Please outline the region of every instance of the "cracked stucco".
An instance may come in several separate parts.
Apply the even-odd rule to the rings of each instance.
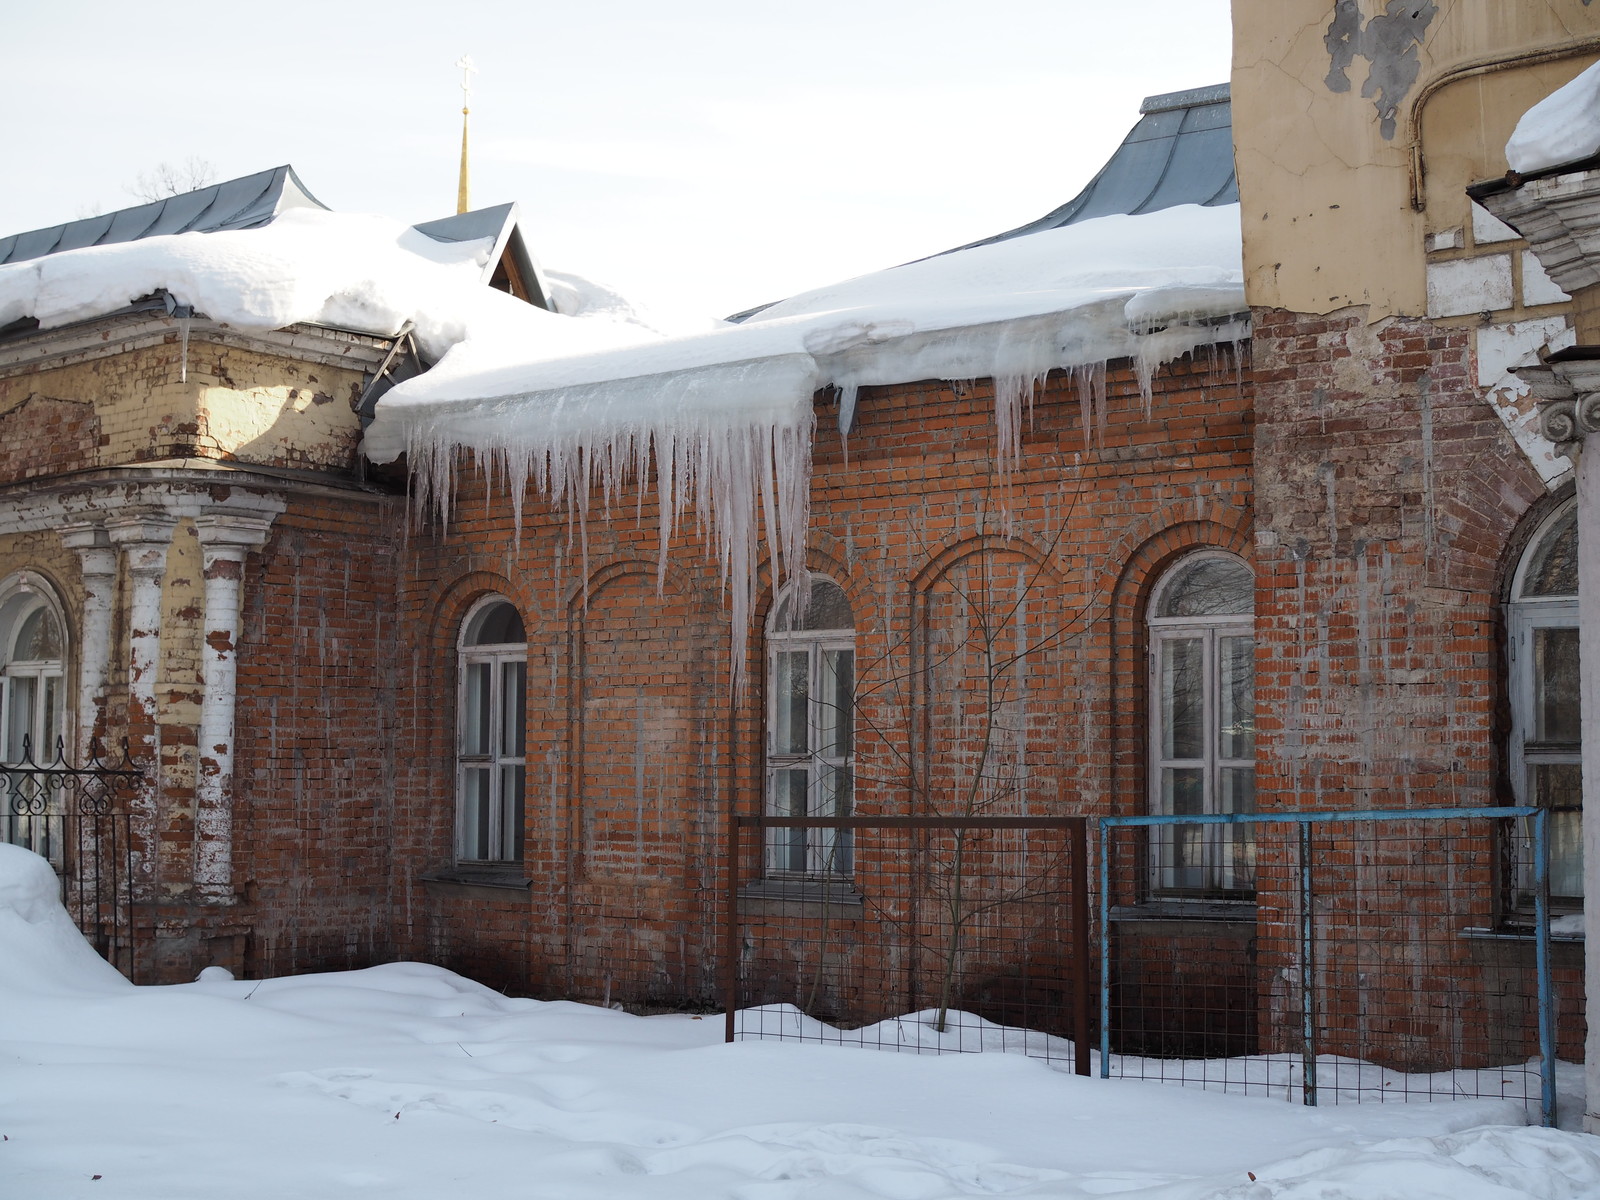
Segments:
[[[1600,11],[1581,0],[1451,0],[1234,0],[1233,104],[1247,290],[1252,305],[1319,313],[1365,304],[1373,321],[1388,315],[1422,315],[1426,302],[1424,232],[1461,224],[1466,213],[1464,197],[1448,196],[1449,217],[1412,209],[1414,107],[1431,86],[1463,65],[1600,36]],[[1518,112],[1500,111],[1508,103],[1520,104],[1527,87],[1501,95],[1496,75],[1472,84],[1474,104],[1455,104],[1461,120],[1497,126],[1487,138],[1477,127],[1465,148],[1449,145],[1457,119],[1429,122],[1435,99],[1465,85],[1451,84],[1430,95],[1423,108],[1424,156],[1431,160],[1438,148],[1451,162],[1451,187],[1456,174],[1487,178],[1504,171],[1499,124],[1513,125]]]

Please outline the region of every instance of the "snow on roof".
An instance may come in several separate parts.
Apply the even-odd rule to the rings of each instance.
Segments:
[[[1507,165],[1518,174],[1533,174],[1600,155],[1600,61],[1538,103],[1523,115],[1506,146]]]
[[[1050,369],[1075,368],[1085,389],[1109,359],[1131,358],[1147,397],[1153,369],[1200,346],[1242,336],[1243,297],[1238,206],[1190,204],[1139,216],[1112,215],[953,252],[794,296],[739,325],[717,322],[683,332],[576,276],[549,275],[559,314],[538,309],[483,285],[484,267],[496,239],[441,240],[392,220],[300,206],[255,229],[162,236],[60,252],[0,267],[0,327],[27,316],[46,328],[99,316],[161,290],[214,321],[244,329],[270,329],[308,322],[389,337],[409,321],[433,368],[383,396],[362,448],[377,463],[408,453],[420,497],[446,509],[452,466],[463,451],[490,458],[506,471],[517,522],[525,483],[582,513],[597,482],[607,494],[653,461],[661,484],[661,562],[678,519],[691,500],[731,587],[734,629],[744,629],[757,586],[762,525],[785,573],[801,566],[806,538],[813,394],[830,384],[841,390],[841,426],[848,432],[859,386],[931,379],[994,378],[1000,461],[1006,465],[1019,451],[1022,406]]]
[[[758,515],[764,514],[768,538],[785,570],[799,569],[805,551],[813,393],[829,384],[842,389],[841,420],[847,431],[859,386],[929,379],[994,378],[1001,462],[1016,457],[1022,405],[1052,368],[1095,368],[1112,359],[1133,358],[1147,395],[1154,367],[1203,345],[1241,336],[1244,310],[1238,207],[1186,205],[1143,216],[1111,216],[911,263],[793,297],[740,324],[648,343],[545,355],[526,345],[472,338],[455,347],[433,371],[398,385],[381,399],[362,449],[376,463],[408,454],[420,496],[447,507],[450,474],[461,451],[492,459],[506,474],[514,507],[530,479],[551,500],[581,508],[596,482],[611,496],[622,478],[654,460],[661,482],[661,561],[686,498],[694,497],[700,526],[710,534],[732,594],[734,629],[745,629],[759,575]]]
[[[245,330],[266,330],[307,322],[388,337],[412,320],[424,353],[437,359],[469,333],[520,341],[532,355],[570,352],[572,348],[612,345],[650,335],[615,306],[594,321],[572,322],[486,286],[482,278],[495,238],[444,242],[389,218],[300,207],[281,212],[269,225],[243,230],[166,235],[63,251],[0,267],[0,327],[27,316],[37,320],[41,328],[52,328],[106,314],[162,290],[214,321]]]

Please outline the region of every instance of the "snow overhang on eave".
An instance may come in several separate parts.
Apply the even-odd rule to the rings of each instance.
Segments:
[[[396,338],[306,323],[273,330],[242,330],[197,314],[181,312],[164,294],[92,318],[46,329],[26,328],[0,334],[0,373],[38,369],[106,358],[162,344],[187,325],[189,339],[239,348],[271,356],[372,373],[395,342]]]

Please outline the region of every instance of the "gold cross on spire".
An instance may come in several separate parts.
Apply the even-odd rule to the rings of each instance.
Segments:
[[[468,121],[470,109],[470,80],[476,69],[469,55],[464,55],[454,63],[462,72],[461,86],[463,93],[463,121],[461,155],[458,183],[458,213],[465,213],[469,207],[469,166],[468,143]]]

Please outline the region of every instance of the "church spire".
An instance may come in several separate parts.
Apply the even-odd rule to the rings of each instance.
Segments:
[[[469,208],[469,176],[468,123],[470,108],[470,77],[476,70],[469,55],[463,55],[455,64],[462,72],[463,107],[462,112],[463,119],[461,153],[458,183],[457,213],[466,213]]]

